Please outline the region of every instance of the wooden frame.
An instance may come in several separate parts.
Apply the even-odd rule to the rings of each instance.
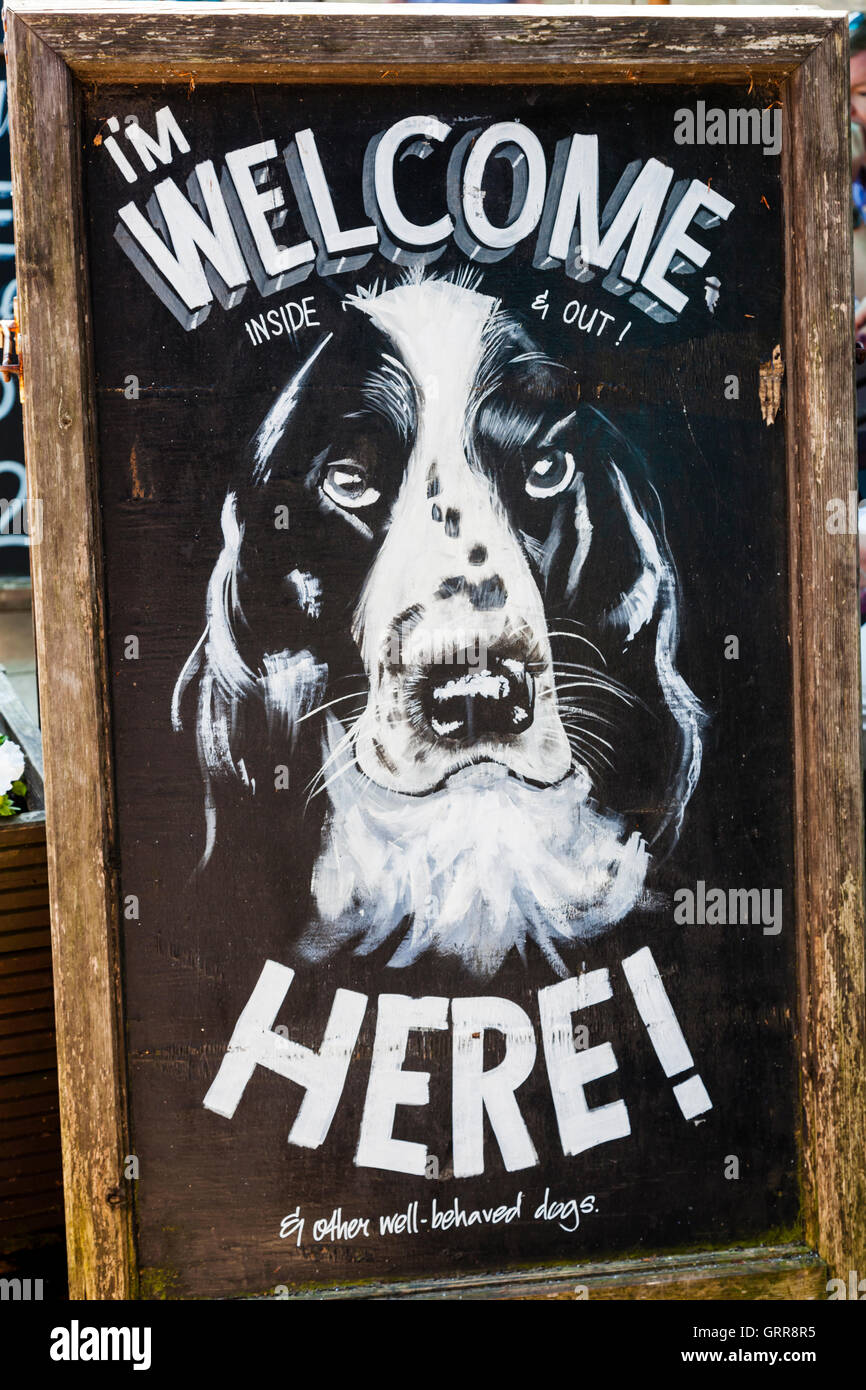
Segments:
[[[43,499],[46,538],[32,556],[44,739],[53,939],[71,1297],[125,1298],[137,1292],[132,1216],[121,1175],[126,1129],[123,1035],[119,982],[109,733],[92,414],[93,386],[79,208],[78,84],[104,80],[273,81],[569,80],[741,80],[749,74],[777,80],[785,119],[784,164],[788,317],[785,343],[794,650],[798,937],[801,1054],[803,1245],[642,1262],[391,1288],[410,1297],[569,1297],[577,1281],[599,1297],[820,1297],[827,1277],[866,1270],[866,1077],[864,1066],[863,835],[859,741],[859,650],[854,598],[855,544],[828,538],[824,523],[828,499],[847,496],[854,484],[849,170],[841,131],[846,127],[847,35],[845,15],[815,10],[483,8],[327,6],[56,3],[10,0],[6,13],[30,495]]]

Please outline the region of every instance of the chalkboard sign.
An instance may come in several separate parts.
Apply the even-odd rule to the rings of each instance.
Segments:
[[[555,1288],[579,1297],[637,1283],[662,1261],[667,1291],[819,1296],[832,1272],[856,1267],[863,987],[854,563],[848,511],[853,471],[841,23],[829,18],[615,17],[540,9],[536,15],[226,7],[203,16],[178,6],[69,9],[15,4],[9,29],[28,436],[46,532],[36,567],[64,1104],[72,1277],[82,1293],[156,1298],[288,1295],[313,1288],[478,1289],[495,1269],[512,1295]]]

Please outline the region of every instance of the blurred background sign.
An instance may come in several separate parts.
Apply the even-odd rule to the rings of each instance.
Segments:
[[[29,537],[27,533],[26,490],[22,421],[17,381],[0,382],[0,536],[0,586],[9,579],[25,579],[29,573]],[[4,59],[0,59],[0,318],[11,318],[16,285],[12,206],[6,72]]]

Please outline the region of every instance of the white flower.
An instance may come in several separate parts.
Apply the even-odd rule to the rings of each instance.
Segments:
[[[11,788],[13,782],[19,780],[23,777],[25,762],[21,748],[14,742],[7,738],[0,746],[0,797],[8,792]]]

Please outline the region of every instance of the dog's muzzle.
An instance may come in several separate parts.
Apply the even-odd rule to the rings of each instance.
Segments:
[[[430,668],[420,687],[420,705],[426,723],[437,739],[468,746],[478,740],[494,737],[505,739],[525,732],[533,722],[534,681],[524,662],[514,659],[490,659],[482,669],[460,661]]]

